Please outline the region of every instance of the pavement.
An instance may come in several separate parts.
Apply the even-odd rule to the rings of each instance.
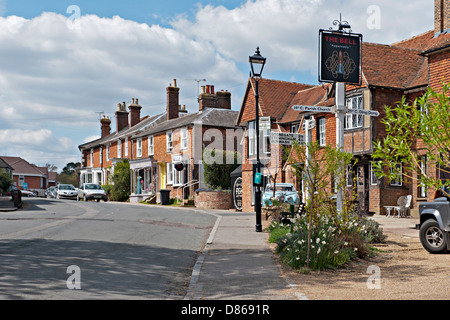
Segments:
[[[184,300],[308,300],[307,296],[301,292],[301,287],[296,285],[289,279],[283,276],[271,250],[268,240],[269,233],[255,231],[256,218],[254,213],[246,213],[223,210],[192,209],[215,215],[217,219],[204,248],[197,259],[193,269],[188,289]],[[419,223],[418,218],[406,218],[388,217],[380,215],[373,215],[372,219],[378,222],[386,234],[393,233],[411,237],[418,237],[418,231],[415,227]],[[9,197],[0,197],[0,211],[15,210]]]
[[[19,208],[14,207],[14,204],[12,200],[11,202],[11,197],[9,196],[5,197],[1,196],[0,199],[0,212],[4,212],[13,211],[17,210]]]

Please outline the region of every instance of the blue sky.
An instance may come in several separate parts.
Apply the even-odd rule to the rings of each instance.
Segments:
[[[249,73],[248,57],[259,46],[267,61],[263,76],[267,78],[311,84],[317,84],[318,30],[329,28],[340,13],[352,26],[353,32],[362,33],[365,41],[388,44],[422,33],[433,28],[433,0],[223,0],[210,1],[202,0],[129,1],[103,0],[0,0],[0,113],[0,155],[19,156],[37,165],[56,164],[60,170],[69,162],[80,161],[79,145],[99,137],[100,131],[98,112],[111,117],[113,132],[115,127],[114,114],[118,102],[130,102],[132,98],[139,98],[143,115],[153,115],[164,111],[166,104],[166,88],[175,78],[180,88],[180,104],[185,104],[190,113],[198,111],[196,79],[207,79],[202,85],[209,84],[232,93],[232,109],[239,110]],[[79,9],[80,15],[74,17],[74,11],[67,12],[72,5]]]

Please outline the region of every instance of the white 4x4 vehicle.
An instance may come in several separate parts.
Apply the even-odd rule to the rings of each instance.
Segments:
[[[419,234],[421,242],[424,248],[431,253],[442,253],[450,249],[450,202],[446,197],[436,198],[433,202],[420,203],[419,207],[420,219],[420,230]]]

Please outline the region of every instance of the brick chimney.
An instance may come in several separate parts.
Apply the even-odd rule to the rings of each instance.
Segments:
[[[110,135],[111,129],[110,125],[111,123],[111,119],[110,121],[109,117],[103,116],[104,117],[100,120],[101,124],[101,138],[108,137],[106,136]]]
[[[435,36],[437,36],[444,32],[450,32],[450,0],[435,0],[435,11],[434,26],[434,30]]]
[[[115,114],[116,118],[116,132],[118,132],[124,129],[128,128],[128,114],[129,114],[126,110],[126,103],[124,102],[122,103],[118,103],[117,108],[117,110]]]
[[[138,100],[137,98],[132,98],[132,102],[129,106],[130,114],[130,127],[132,127],[140,122],[140,112],[142,107],[139,105]]]
[[[199,111],[203,111],[206,108],[214,108],[227,109],[231,109],[231,93],[223,90],[215,93],[213,85],[201,86],[202,90],[198,100],[199,102]]]
[[[176,79],[174,79],[172,84],[167,87],[167,120],[175,119],[179,117],[179,88],[178,88],[176,83]]]

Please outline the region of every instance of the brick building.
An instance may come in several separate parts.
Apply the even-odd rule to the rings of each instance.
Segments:
[[[199,111],[192,114],[188,113],[185,106],[179,104],[179,89],[175,79],[172,84],[166,88],[167,94],[167,104],[165,112],[152,116],[141,117],[141,108],[138,99],[133,99],[127,110],[126,102],[119,103],[115,114],[116,130],[111,133],[111,120],[105,117],[100,120],[101,126],[101,138],[79,146],[82,156],[82,167],[80,171],[80,184],[90,182],[104,184],[111,183],[111,179],[116,164],[124,159],[128,159],[130,163],[131,175],[131,201],[135,202],[145,198],[152,194],[159,196],[159,191],[163,189],[171,191],[171,197],[193,194],[193,190],[200,187],[204,187],[203,170],[202,162],[203,150],[209,143],[214,143],[215,148],[222,149],[221,145],[225,146],[227,136],[234,141],[233,149],[237,150],[235,124],[237,111],[231,111],[231,94],[226,91],[214,92],[214,86],[210,85],[202,87],[202,92],[199,96]],[[185,165],[182,171],[176,171],[174,165],[181,162]]]
[[[423,94],[428,87],[439,90],[444,80],[447,84],[450,80],[450,0],[435,0],[435,29],[414,37],[389,45],[370,43],[362,43],[362,63],[361,86],[346,85],[346,107],[379,111],[380,117],[373,117],[348,114],[345,119],[344,130],[344,150],[353,154],[357,163],[352,172],[357,178],[356,186],[347,185],[356,189],[362,207],[367,211],[382,213],[386,205],[395,205],[400,196],[409,194],[413,196],[413,209],[419,201],[429,200],[432,195],[415,182],[406,185],[402,180],[394,181],[379,179],[373,174],[371,164],[373,149],[373,142],[383,139],[386,135],[384,125],[381,121],[385,115],[384,106],[394,106],[405,96],[408,102]],[[292,110],[291,105],[307,105],[334,106],[334,87],[330,84],[315,86],[291,83],[269,87],[268,83],[278,83],[274,80],[262,79],[259,110],[261,116],[270,116],[272,131],[303,133],[302,128],[304,113]],[[270,158],[270,162],[263,171],[267,180],[271,173],[269,166],[278,170],[277,182],[294,182],[299,190],[301,184],[282,160],[284,151],[271,145],[269,154],[263,133],[261,140],[263,149],[259,153]],[[312,132],[312,139],[324,144],[336,145],[336,120],[334,114],[326,113],[315,113],[316,127]],[[244,211],[253,211],[253,192],[244,192],[251,189],[252,161],[250,149],[254,148],[252,137],[245,140],[245,154],[242,173],[244,195],[243,199]],[[250,78],[237,122],[241,126],[251,133],[255,117],[255,102],[253,94],[249,94],[254,84]],[[423,165],[426,166],[426,151],[418,149],[419,154],[423,155]]]
[[[49,180],[49,172],[47,167],[39,167],[33,164],[31,164],[25,160],[19,157],[1,156],[0,159],[1,160],[8,165],[8,167],[12,168],[13,188],[17,188],[19,190],[27,190],[35,192],[39,196],[44,196],[44,192],[49,186],[48,182]]]

